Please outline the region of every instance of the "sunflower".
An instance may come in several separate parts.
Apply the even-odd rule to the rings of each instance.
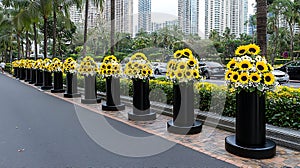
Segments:
[[[253,83],[257,83],[261,81],[261,76],[257,73],[251,73],[250,76],[250,81],[255,82]]]
[[[187,63],[190,67],[194,67],[195,66],[197,62],[195,58],[191,57],[193,58],[190,58],[187,62]]]
[[[185,76],[187,79],[191,79],[193,74],[191,73],[193,73],[192,70],[186,70],[185,72]]]
[[[249,80],[249,75],[246,73],[241,73],[239,76],[239,82],[242,84],[247,84]]]
[[[249,60],[243,60],[238,64],[240,65],[238,65],[240,70],[247,70],[251,68],[253,66]]]
[[[184,62],[179,62],[177,65],[177,69],[181,70],[185,70],[187,67],[186,63]]]
[[[143,76],[146,76],[147,74],[147,70],[146,69],[142,69],[141,71]]]
[[[247,45],[248,49],[247,53],[248,51],[248,54],[252,55],[256,55],[260,53],[260,47],[254,44],[251,44]]]
[[[264,75],[264,83],[267,85],[271,85],[275,82],[275,78],[273,74],[271,73],[267,73],[265,74]]]
[[[231,78],[232,72],[234,72],[229,69],[225,74],[225,80],[230,80]]]
[[[240,46],[236,49],[235,54],[235,55],[240,56],[241,56],[245,55],[248,51],[248,46],[241,45],[243,46]]]
[[[102,66],[99,68],[103,69],[106,69],[107,65],[108,64],[104,63],[100,65]]]
[[[174,58],[180,58],[183,54],[182,50],[177,50],[174,54]]]
[[[174,60],[170,60],[167,65],[167,69],[174,69],[172,68],[176,67],[176,62]]]
[[[256,67],[257,71],[261,72],[265,72],[268,71],[268,67],[266,63],[263,61],[258,61],[260,62],[256,62]]]
[[[237,65],[237,63],[235,59],[231,59],[226,66],[228,69],[234,69]]]
[[[239,73],[235,71],[233,71],[230,77],[231,82],[237,82],[239,78]]]
[[[147,56],[146,58],[145,54],[141,53],[136,53],[132,56],[131,56],[130,60],[134,60],[138,59],[147,60]]]
[[[187,57],[188,58],[192,58],[193,56],[192,51],[189,49],[187,48],[182,50],[183,56]]]
[[[179,69],[175,71],[175,75],[178,80],[182,79],[184,76],[184,71],[183,71]]]
[[[197,69],[193,69],[195,70],[192,70],[192,74],[195,79],[198,79],[200,76],[199,71]]]

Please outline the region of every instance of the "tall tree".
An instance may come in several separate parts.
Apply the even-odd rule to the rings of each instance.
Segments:
[[[256,14],[257,18],[257,44],[260,46],[261,50],[261,55],[266,56],[267,54],[267,0],[256,0],[257,6],[257,10]]]

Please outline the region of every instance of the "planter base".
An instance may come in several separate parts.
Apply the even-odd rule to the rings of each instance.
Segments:
[[[72,98],[81,97],[81,94],[80,93],[76,93],[72,94],[65,93],[64,96],[64,97],[68,98]]]
[[[42,86],[44,84],[40,83],[35,83],[34,86]]]
[[[118,111],[125,110],[125,105],[123,104],[113,106],[109,106],[105,103],[103,103],[102,106],[102,110],[107,111]]]
[[[66,91],[63,89],[54,89],[50,91],[52,92],[50,93],[62,93]]]
[[[194,122],[193,126],[186,127],[178,126],[174,125],[174,124],[173,120],[171,120],[167,122],[167,128],[168,132],[174,133],[177,134],[188,135],[200,133],[202,130],[202,123],[199,121],[194,121]]]
[[[131,112],[128,113],[128,118],[129,120],[138,121],[146,121],[155,120],[156,118],[156,113],[150,111],[150,112],[149,114],[139,115],[134,114]]]
[[[30,80],[29,84],[35,84],[35,82],[31,81]]]
[[[41,89],[44,90],[49,90],[53,88],[52,86],[42,86]]]
[[[81,99],[81,103],[86,104],[92,104],[101,103],[101,98],[97,98],[95,99]]]
[[[265,145],[262,147],[246,147],[236,144],[236,136],[234,135],[232,135],[225,138],[225,148],[228,152],[238,156],[256,159],[261,159],[272,158],[276,153],[276,144],[272,141],[267,139]]]

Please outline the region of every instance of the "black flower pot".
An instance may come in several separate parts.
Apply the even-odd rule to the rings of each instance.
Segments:
[[[19,68],[15,67],[12,69],[14,70],[13,77],[17,77],[17,73],[18,69]]]
[[[77,83],[77,74],[67,73],[66,76],[66,83],[67,89],[65,95],[64,93],[64,97],[68,98],[72,98],[79,97],[82,95],[79,93],[78,94]]]
[[[23,68],[19,68],[19,72],[20,74],[19,79],[21,80],[25,80],[26,74],[25,69]]]
[[[66,91],[63,89],[63,76],[62,72],[54,72],[54,79],[53,90],[52,88],[51,93],[62,93]]]
[[[49,90],[53,88],[52,83],[52,73],[47,71],[43,71],[43,84],[41,88],[43,90]]]
[[[107,77],[106,80],[106,103],[103,103],[102,106],[102,110],[107,111],[117,111],[126,109],[124,104],[121,104],[120,97],[120,79],[118,78],[111,77]]]
[[[201,132],[202,128],[202,124],[200,121],[196,121],[194,118],[194,98],[193,83],[181,83],[177,84],[174,84],[173,87],[173,116],[173,120],[167,122],[167,130],[172,133],[181,134],[185,135],[188,134],[196,134]]]
[[[36,83],[36,70],[34,69],[30,69],[31,76],[29,84],[33,84]]]
[[[94,76],[92,76],[88,75],[90,76],[85,76],[85,86],[84,95],[84,99],[81,99],[81,103],[86,104],[91,104],[100,103],[102,99],[97,97],[96,88],[96,77]]]
[[[43,84],[43,71],[38,69],[36,71],[36,79],[35,86],[42,86]]]
[[[128,113],[128,118],[129,120],[140,121],[144,121],[155,120],[156,118],[156,113],[150,111],[149,89],[149,81],[147,80],[144,81],[140,79],[133,79],[133,111]]]
[[[29,82],[30,81],[31,75],[30,69],[26,68],[25,71],[25,82]]]
[[[276,145],[273,141],[266,139],[265,113],[265,95],[258,95],[257,92],[247,92],[243,90],[236,94],[236,134],[225,138],[225,149],[229,152],[236,155],[243,157],[259,159],[272,158],[276,153]]]

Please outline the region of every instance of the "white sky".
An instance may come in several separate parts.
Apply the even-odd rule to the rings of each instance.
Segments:
[[[178,4],[178,0],[152,0],[152,13],[157,13],[173,15],[175,19],[176,17],[177,19],[177,15],[178,9],[177,11]],[[204,0],[200,0],[199,3],[199,25],[200,31],[204,32],[204,28],[205,12],[205,2]],[[257,0],[248,0],[248,12],[249,14],[253,14],[254,13],[252,5],[253,4],[257,3],[255,1]],[[137,14],[138,12],[138,0],[133,0],[134,10],[134,14]],[[161,19],[163,18],[152,18],[152,20]]]

